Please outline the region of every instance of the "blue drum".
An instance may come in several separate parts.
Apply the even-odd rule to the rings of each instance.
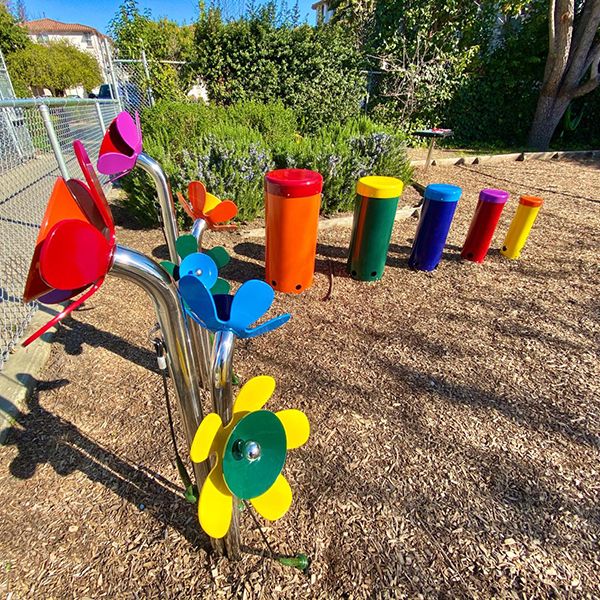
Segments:
[[[440,261],[457,204],[462,192],[460,187],[447,184],[429,184],[425,190],[424,201],[419,222],[415,236],[409,261],[410,268],[423,271],[431,271],[435,269]]]

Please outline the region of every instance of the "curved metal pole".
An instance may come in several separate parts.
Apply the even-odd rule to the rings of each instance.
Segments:
[[[182,419],[188,444],[188,452],[199,425],[203,417],[201,387],[196,357],[192,349],[186,317],[176,286],[166,271],[151,259],[134,250],[117,245],[110,273],[120,278],[134,283],[145,291],[153,301],[157,317],[167,350],[167,361]],[[208,463],[192,463],[199,491],[208,474]],[[223,541],[211,538],[211,542],[216,552],[223,554]]]
[[[138,156],[137,163],[144,171],[150,175],[156,187],[161,212],[162,222],[171,261],[178,265],[180,263],[175,244],[178,237],[178,229],[176,217],[176,213],[169,183],[160,164],[147,154],[143,152]]]
[[[201,389],[196,362],[189,340],[187,324],[176,286],[166,271],[151,259],[134,250],[117,245],[115,252],[111,273],[120,278],[131,282],[142,288],[152,299],[160,327],[167,349],[169,370],[182,417],[188,444],[190,447],[199,425],[203,417]],[[199,487],[206,477],[207,471],[205,465],[194,465]]]
[[[196,238],[198,246],[198,251],[202,250],[203,235],[208,229],[208,224],[206,220],[202,219],[196,219],[192,225],[191,234]]]
[[[221,418],[224,425],[228,424],[232,417],[233,413],[232,375],[233,371],[232,365],[235,342],[235,335],[229,331],[219,331],[215,335],[211,358],[211,392],[214,408]],[[232,497],[232,520],[230,528],[224,539],[225,547],[229,558],[236,560],[241,557],[240,544],[239,515],[238,498]]]
[[[167,361],[184,426],[188,447],[188,452],[198,427],[203,417],[201,397],[201,383],[198,377],[199,371],[188,333],[188,325],[176,286],[167,273],[159,265],[149,258],[136,251],[117,245],[110,273],[120,278],[131,282],[142,288],[152,299],[160,327],[167,349]],[[192,463],[199,491],[208,474],[208,463]],[[210,538],[216,552],[223,554],[223,541]]]
[[[201,361],[202,379],[207,389],[211,389],[211,378],[209,361],[212,349],[210,335],[208,331],[203,329],[195,322],[191,322],[190,326],[192,341],[194,347],[200,356],[206,357],[206,361]],[[191,231],[192,235],[196,238],[198,251],[202,252],[202,244],[204,232],[208,230],[208,223],[203,219],[196,219],[193,224]]]
[[[161,165],[143,151],[138,157],[137,163],[152,179],[155,185],[161,212],[162,224],[168,248],[170,259],[174,264],[179,265],[180,261],[176,247],[176,241],[179,236],[175,207],[170,186]],[[194,354],[198,357],[198,365],[200,369],[200,375],[205,387],[209,388],[209,372],[210,340],[209,333],[198,326],[189,319],[190,326],[188,330]]]

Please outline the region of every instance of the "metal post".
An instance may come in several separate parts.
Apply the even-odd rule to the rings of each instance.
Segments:
[[[231,420],[233,411],[232,376],[233,370],[232,366],[235,341],[235,335],[229,331],[219,331],[215,335],[211,359],[211,392],[214,410],[221,418],[224,426]],[[241,557],[240,544],[239,515],[238,499],[233,496],[232,517],[231,526],[224,539],[225,547],[228,557],[233,560],[237,560]]]
[[[176,247],[176,241],[179,236],[174,203],[170,187],[165,175],[159,163],[142,151],[138,158],[137,164],[152,177],[156,188],[161,212],[161,216],[169,253],[170,260],[178,266],[180,262]],[[209,332],[192,323],[190,325],[192,344],[197,356],[200,369],[199,374],[206,388],[208,388],[210,379],[209,370],[210,344]]]
[[[49,109],[47,105],[42,104],[38,105],[47,134],[62,176],[65,179],[69,179],[69,175],[65,160],[64,159],[58,138],[51,120]]]
[[[212,352],[210,335],[208,331],[200,327],[196,322],[192,322],[190,327],[192,338],[192,343],[199,356],[207,358],[201,361],[202,379],[205,384],[205,388],[211,389],[211,375],[210,371],[209,358]],[[197,248],[200,253],[202,250],[203,235],[208,228],[208,223],[203,219],[196,219],[193,224],[191,232],[197,240]]]
[[[118,87],[118,83],[115,74],[114,66],[112,58],[112,54],[110,49],[107,43],[104,39],[104,46],[108,61],[112,83],[113,91],[111,95],[117,102],[119,107],[119,111],[123,111],[123,105],[121,101],[120,94]]]
[[[431,159],[436,140],[436,138],[432,136],[431,140],[427,155],[425,167],[425,171],[429,168],[431,161]]]
[[[170,259],[175,264],[179,265],[179,259],[176,248],[176,241],[178,237],[178,228],[176,219],[175,208],[169,184],[163,171],[159,163],[142,151],[138,158],[137,163],[152,178],[156,188],[161,212],[161,216]]]
[[[165,270],[149,258],[136,251],[117,245],[115,252],[111,273],[122,279],[130,281],[143,289],[152,299],[160,327],[167,349],[169,371],[179,406],[189,449],[203,416],[201,390],[195,375],[198,370],[195,357],[191,347],[185,313],[179,297],[177,287]],[[207,466],[203,463],[193,464],[199,489],[207,475]]]
[[[198,369],[197,360],[191,344],[189,327],[176,285],[171,279],[166,271],[149,258],[136,251],[117,245],[110,273],[135,284],[142,288],[152,299],[159,324],[167,349],[168,366],[184,427],[189,449],[203,416],[201,387],[197,377]],[[199,491],[210,470],[207,462],[193,464],[197,486]],[[210,539],[216,553],[223,554],[224,546],[222,540]]]
[[[104,134],[106,130],[106,127],[102,113],[100,104],[96,101],[95,106],[96,112],[98,120],[102,134]]]
[[[142,61],[144,68],[146,76],[147,82],[147,88],[149,105],[150,107],[154,106],[154,100],[151,85],[150,73],[146,57],[145,50],[142,49],[141,53]]]
[[[192,235],[196,238],[198,246],[198,251],[202,251],[202,246],[203,236],[205,232],[208,228],[208,224],[206,220],[202,219],[196,219],[193,224],[191,231]]]

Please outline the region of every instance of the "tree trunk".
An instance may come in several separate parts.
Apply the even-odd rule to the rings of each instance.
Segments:
[[[547,150],[550,144],[552,137],[562,118],[571,100],[560,96],[556,97],[547,95],[540,95],[538,102],[534,119],[528,138],[528,146],[541,151]]]
[[[591,92],[599,86],[600,43],[594,43],[600,29],[600,0],[581,0],[577,3],[579,10],[576,10],[576,0],[549,0],[548,15],[549,37],[549,47],[542,87],[528,141],[529,146],[546,151],[550,143],[552,136],[571,100]],[[585,82],[586,74],[590,74]]]

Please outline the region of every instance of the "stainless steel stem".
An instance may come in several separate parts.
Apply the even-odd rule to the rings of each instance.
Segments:
[[[147,154],[142,152],[138,158],[137,164],[150,175],[154,182],[157,192],[165,236],[171,261],[179,266],[180,261],[176,247],[176,241],[179,235],[176,216],[176,212],[170,186],[160,164]],[[190,321],[189,333],[194,353],[198,358],[197,363],[200,369],[199,374],[205,388],[209,388],[209,371],[210,341],[209,332]]]
[[[202,249],[203,236],[205,232],[208,228],[208,224],[206,220],[202,219],[196,219],[193,224],[191,231],[192,235],[196,238],[198,246],[198,250],[201,251]]]
[[[193,322],[190,328],[191,329],[192,343],[200,355],[206,357],[207,361],[202,361],[201,366],[202,371],[201,375],[206,388],[210,390],[211,382],[211,378],[209,360],[211,353],[211,344],[210,333],[206,330],[200,327],[197,323]],[[208,223],[203,219],[196,219],[193,224],[191,232],[196,238],[197,242],[198,251],[202,251],[203,234],[208,228]]]
[[[187,441],[190,446],[203,415],[201,390],[197,376],[196,358],[191,350],[185,313],[175,284],[164,269],[151,259],[136,251],[117,245],[115,252],[111,273],[120,278],[130,281],[145,290],[153,301],[158,321],[168,352],[168,364],[176,395],[181,410]]]
[[[235,335],[229,331],[219,331],[215,335],[211,358],[211,390],[214,409],[220,416],[225,425],[232,419],[233,409],[232,376],[233,370],[232,366],[235,341]],[[237,560],[241,557],[240,544],[239,517],[238,499],[233,496],[233,510],[231,526],[224,539],[225,546],[228,557],[233,560]]]
[[[159,324],[167,349],[167,362],[183,422],[189,450],[198,427],[203,417],[201,389],[195,355],[192,349],[185,313],[175,284],[164,269],[152,260],[136,251],[117,245],[111,270],[112,274],[122,279],[130,281],[143,289],[152,299]],[[199,491],[208,474],[208,463],[192,463]],[[219,540],[210,539],[213,547],[219,553],[223,553],[223,543]]]
[[[176,218],[176,213],[169,184],[160,164],[147,154],[143,152],[138,157],[137,163],[144,171],[150,175],[156,187],[161,214],[170,260],[176,264],[179,264],[179,259],[176,248],[176,241],[178,237],[178,228]]]

